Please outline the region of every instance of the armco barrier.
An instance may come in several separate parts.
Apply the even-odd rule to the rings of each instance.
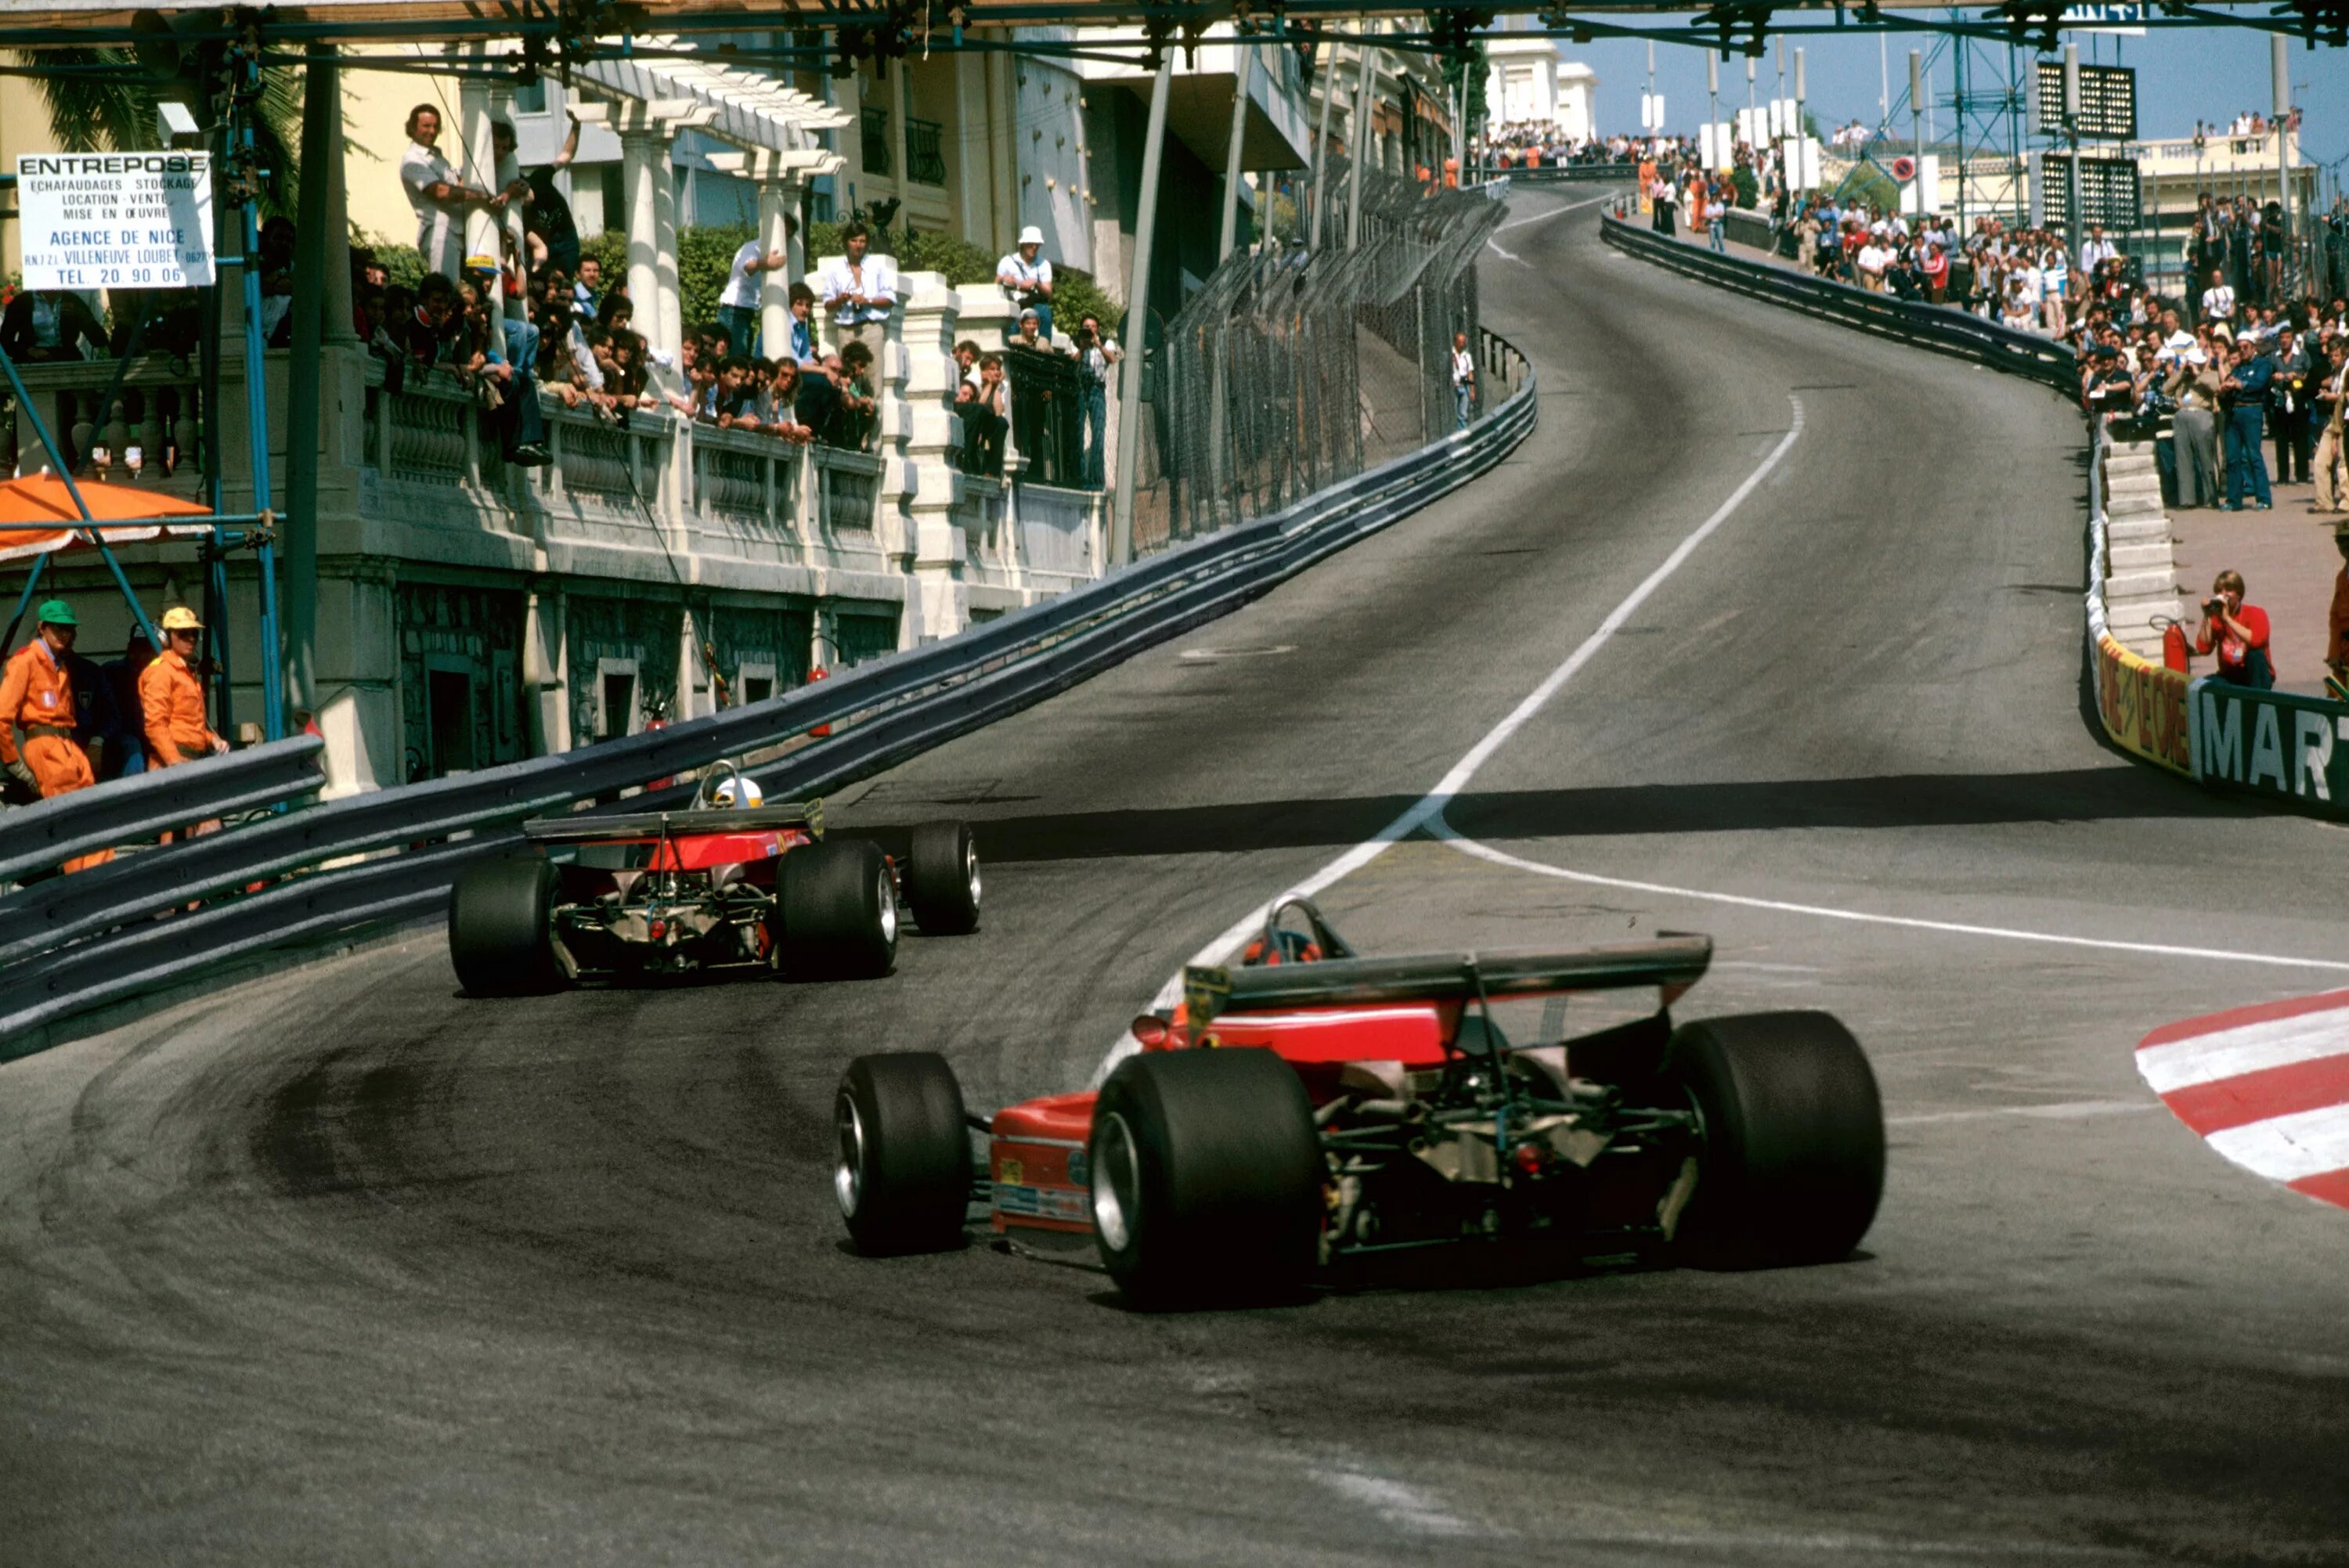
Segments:
[[[574,752],[338,800],[32,886],[0,900],[0,1060],[20,1052],[30,1031],[261,948],[430,913],[466,862],[506,849],[523,818],[778,743],[823,723],[843,726],[838,736],[757,771],[769,789],[810,794],[879,769],[1037,702],[1146,648],[1230,611],[1314,562],[1481,474],[1506,457],[1534,427],[1537,391],[1531,367],[1504,344],[1499,351],[1522,369],[1515,393],[1470,428],[1308,498],[1288,511],[1162,552],[1109,578],[936,644],[872,663],[770,700]],[[359,854],[372,857],[248,892],[246,887]]]
[[[2067,346],[2036,335],[2010,329],[1960,310],[1904,301],[1787,269],[1713,252],[1703,246],[1662,235],[1609,213],[1601,222],[1605,242],[1680,272],[1776,304],[1840,320],[1871,332],[1961,356],[1999,370],[2037,380],[2074,397],[2080,390],[2077,360]]]
[[[90,851],[150,839],[175,827],[277,803],[317,791],[325,781],[316,763],[324,742],[313,736],[300,736],[241,751],[203,764],[152,769],[36,803],[0,817],[0,882],[10,882]]]

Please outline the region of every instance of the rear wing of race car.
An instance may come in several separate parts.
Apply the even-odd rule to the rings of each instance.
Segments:
[[[1702,976],[1710,963],[1713,944],[1706,935],[1667,934],[1651,942],[1599,945],[1564,952],[1459,953],[1241,966],[1190,966],[1184,972],[1187,1025],[1195,1031],[1220,1016],[1305,1006],[1506,998],[1564,992],[1660,985],[1667,1006]]]
[[[823,835],[822,799],[738,809],[726,808],[607,816],[570,816],[531,819],[522,825],[527,841],[543,843],[571,843],[629,841],[672,836],[748,831],[802,827],[817,839]]]

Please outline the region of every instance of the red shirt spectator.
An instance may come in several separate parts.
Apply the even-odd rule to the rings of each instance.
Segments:
[[[2212,596],[2204,603],[2204,618],[2196,634],[2195,649],[2202,654],[2217,653],[2219,677],[2234,684],[2264,688],[2273,686],[2272,662],[2266,652],[2270,640],[2270,621],[2262,608],[2243,603],[2244,583],[2240,574],[2230,570],[2221,572],[2215,580]],[[2258,668],[2251,667],[2256,653]]]

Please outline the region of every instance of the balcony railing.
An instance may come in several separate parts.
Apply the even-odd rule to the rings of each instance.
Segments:
[[[861,112],[861,154],[864,170],[869,176],[888,177],[893,173],[889,130],[888,111],[880,108],[865,107]]]
[[[1072,489],[1082,484],[1081,380],[1075,359],[1065,355],[1013,347],[1004,352],[1013,441],[1026,460],[1025,478],[1037,482]]]
[[[939,123],[910,118],[906,121],[906,157],[908,179],[913,182],[942,188],[947,181],[943,153],[943,126]]]

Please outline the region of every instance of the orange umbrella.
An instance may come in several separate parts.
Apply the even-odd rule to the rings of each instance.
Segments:
[[[54,529],[7,528],[0,531],[0,562],[47,553],[87,540],[76,536],[84,527],[71,494],[62,480],[47,472],[0,483],[0,524],[57,523]],[[78,487],[92,518],[109,525],[98,530],[109,544],[150,541],[166,533],[186,535],[208,532],[211,524],[175,524],[155,521],[166,518],[210,518],[212,514],[207,506],[136,488],[84,480]],[[119,526],[111,520],[140,520]]]

